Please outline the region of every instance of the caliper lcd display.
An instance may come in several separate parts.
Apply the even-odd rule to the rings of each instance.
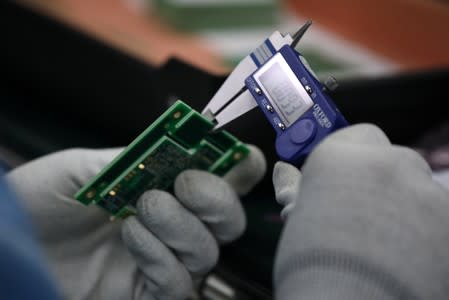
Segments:
[[[313,101],[286,62],[280,53],[278,53],[253,76],[267,96],[286,127],[291,125],[313,105]]]

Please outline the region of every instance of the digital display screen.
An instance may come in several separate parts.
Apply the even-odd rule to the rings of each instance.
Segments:
[[[313,105],[313,101],[307,93],[293,72],[280,54],[276,54],[280,56],[276,56],[271,61],[261,68],[259,72],[255,76],[257,81],[277,112],[286,127],[290,126],[293,123]]]

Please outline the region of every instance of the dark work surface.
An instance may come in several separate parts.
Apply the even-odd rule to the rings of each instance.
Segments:
[[[197,110],[201,110],[225,78],[213,76],[173,59],[161,68],[154,68],[51,20],[28,11],[8,1],[1,1],[0,6],[0,69],[4,75],[0,85],[0,144],[14,150],[27,160],[54,151],[71,147],[100,147],[123,146],[129,143],[177,98],[184,100]],[[449,69],[444,69],[372,79],[362,79],[341,82],[333,98],[350,123],[369,122],[379,125],[395,143],[407,145],[415,141],[418,137],[448,119]],[[219,271],[228,276],[236,284],[254,292],[257,298],[270,294],[272,261],[281,226],[277,216],[279,208],[274,202],[271,178],[271,167],[277,159],[274,150],[274,132],[261,113],[255,110],[229,125],[227,129],[246,142],[255,144],[263,150],[267,158],[269,166],[267,175],[262,182],[244,201],[249,220],[249,231],[238,242],[224,248]]]

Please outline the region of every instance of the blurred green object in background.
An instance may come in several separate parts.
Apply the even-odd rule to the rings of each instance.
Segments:
[[[278,0],[152,0],[152,6],[154,10],[170,24],[180,30],[193,31],[200,31],[206,29],[235,29],[245,27],[247,28],[265,26],[269,27],[274,26],[279,22]]]
[[[307,49],[300,52],[307,60],[314,71],[319,75],[326,73],[339,73],[352,68],[352,66],[348,64],[331,57],[326,56],[315,49]],[[244,55],[226,56],[224,53],[225,59],[225,63],[230,67],[235,67],[244,57]]]

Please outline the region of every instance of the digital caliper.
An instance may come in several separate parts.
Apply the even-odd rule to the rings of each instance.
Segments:
[[[347,125],[347,121],[333,102],[328,93],[336,87],[336,81],[331,77],[322,85],[305,59],[295,48],[299,41],[311,24],[310,20],[291,37],[289,34],[283,35],[276,31],[253,52],[242,60],[229,76],[203,111],[203,114],[213,117],[217,123],[215,129],[219,128],[252,109],[258,106],[273,127],[277,134],[275,146],[280,159],[298,165],[302,163],[304,159],[321,140],[331,133]]]

